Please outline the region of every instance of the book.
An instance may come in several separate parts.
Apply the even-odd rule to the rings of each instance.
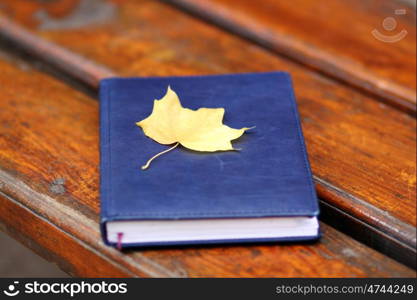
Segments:
[[[193,244],[289,241],[313,240],[319,238],[318,204],[302,132],[290,75],[284,72],[175,77],[111,78],[102,80],[100,84],[100,171],[101,231],[106,244],[118,247]],[[147,137],[135,123],[145,118],[152,112],[154,100],[164,97],[169,85],[178,94],[183,106],[194,110],[201,107],[214,108],[225,107],[223,123],[232,128],[257,126],[232,143],[240,151],[198,152],[179,147],[155,160],[147,171],[140,168],[151,156],[168,148]]]

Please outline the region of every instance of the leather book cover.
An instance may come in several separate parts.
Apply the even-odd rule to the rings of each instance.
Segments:
[[[106,223],[110,221],[133,220],[164,220],[230,218],[250,218],[304,216],[318,216],[318,205],[300,123],[290,75],[284,72],[175,77],[127,78],[112,78],[102,80],[100,87],[100,175],[101,227],[104,239],[108,243],[106,236]],[[240,151],[231,151],[207,153],[197,152],[180,147],[156,159],[148,170],[142,172],[141,167],[151,156],[168,148],[147,137],[135,123],[147,117],[152,111],[154,99],[160,99],[165,95],[168,85],[178,94],[184,107],[195,109],[202,107],[214,108],[223,107],[225,111],[223,123],[233,128],[257,126],[232,143]]]

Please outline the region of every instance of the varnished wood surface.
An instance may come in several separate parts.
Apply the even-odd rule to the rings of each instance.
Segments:
[[[160,75],[199,74],[275,70],[289,71],[293,76],[308,149],[320,197],[380,231],[415,249],[415,119],[403,113],[393,110],[374,99],[281,58],[274,56],[259,48],[202,23],[160,3],[148,1],[123,1],[117,8],[117,14],[106,23],[56,30],[36,30],[39,35],[64,46],[84,56],[102,64],[122,75]],[[166,17],[162,21],[153,11],[158,11]],[[36,29],[29,21],[22,20],[29,28]]]
[[[58,266],[72,276],[89,277],[252,277],[415,277],[416,272],[359,243],[326,225],[321,224],[324,236],[320,243],[312,245],[295,245],[287,244],[279,245],[233,246],[227,247],[223,246],[192,248],[150,249],[138,251],[120,252],[101,243],[86,244],[85,238],[100,241],[97,223],[93,223],[88,232],[78,231],[75,235],[65,231],[67,224],[55,225],[42,215],[38,215],[33,209],[28,209],[18,202],[0,194],[0,213],[10,216],[0,221],[0,228],[45,258],[58,264]],[[79,222],[85,224],[85,216]]]
[[[312,67],[329,75],[379,96],[384,101],[415,115],[416,109],[416,18],[415,8],[408,6],[403,2],[390,0],[343,0],[321,1],[302,0],[284,1],[268,0],[264,1],[238,0],[165,0],[199,17],[259,44],[275,52],[286,56],[298,62]],[[394,43],[386,42],[376,39],[372,33],[373,29],[389,38],[404,32],[406,36]],[[394,18],[396,29],[385,30],[383,23],[386,18]],[[401,14],[400,9],[404,9],[405,14]]]
[[[259,48],[191,18],[167,6],[149,1],[117,1],[116,14],[103,23],[83,25],[79,28],[66,28],[41,30],[23,18],[21,22],[41,36],[58,43],[123,75],[166,75],[222,73],[282,69],[293,74],[307,144],[319,194],[323,199],[385,234],[412,247],[415,242],[415,150],[415,120],[407,115],[380,104],[377,100],[364,95],[279,57],[274,56]],[[98,141],[97,130],[97,104],[91,104],[85,96],[49,78],[46,83],[44,75],[34,76],[31,66],[14,60],[4,54],[1,58],[8,62],[1,65],[0,92],[6,100],[0,119],[6,126],[1,129],[0,164],[6,183],[0,186],[2,192],[41,215],[78,239],[102,253],[107,248],[99,244],[98,232],[86,230],[97,226],[98,200],[97,146]],[[33,203],[30,195],[47,195],[53,209],[44,211],[45,204]],[[115,260],[132,273],[143,267],[127,265],[120,257]],[[246,247],[223,247],[231,259],[237,254],[232,251]],[[161,251],[152,252],[164,261],[164,266],[171,264]],[[140,255],[147,269],[156,262]],[[23,97],[31,96],[27,106],[16,105]],[[259,276],[269,270],[265,265],[263,269],[246,276]],[[139,274],[155,277],[159,272],[146,270]],[[176,270],[171,266],[163,276],[179,276],[170,271]],[[190,254],[172,250],[188,261]],[[65,120],[59,117],[63,112],[73,117]],[[276,276],[290,276],[275,268]],[[30,189],[22,188],[12,182],[25,183]],[[77,233],[76,224],[81,224],[85,231]],[[21,66],[20,74],[13,71],[14,66]],[[338,272],[326,270],[316,276]],[[198,270],[194,270],[186,275],[198,276]],[[162,13],[166,18],[161,20],[154,11]],[[228,269],[223,271],[223,274],[237,274]],[[63,216],[56,213],[61,209],[67,212]],[[61,131],[53,130],[56,121]],[[102,73],[97,71],[93,77],[99,78]],[[18,122],[15,117],[21,115],[25,117]],[[29,87],[23,93],[21,86]],[[98,81],[85,81],[91,85]],[[81,216],[71,216],[81,211]],[[263,251],[270,253],[266,245]],[[198,253],[207,250],[198,248]],[[45,8],[51,2],[44,2]],[[199,261],[191,259],[190,264]]]
[[[49,76],[38,72],[22,62],[8,58],[8,61],[0,61],[0,67],[3,72],[0,81],[0,96],[6,100],[1,102],[0,117],[2,124],[0,135],[0,179],[1,193],[0,214],[4,229],[30,247],[56,262],[70,274],[81,276],[153,276],[157,277],[208,276],[402,276],[414,276],[414,272],[323,224],[324,236],[320,243],[313,244],[197,247],[138,250],[122,253],[103,244],[99,233],[98,156],[98,102]]]

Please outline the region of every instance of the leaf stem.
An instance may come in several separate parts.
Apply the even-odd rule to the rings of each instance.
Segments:
[[[147,161],[147,163],[141,167],[142,170],[146,170],[149,166],[152,161],[156,158],[172,150],[178,146],[179,144],[179,142],[177,142],[174,146],[159,153],[155,155]]]

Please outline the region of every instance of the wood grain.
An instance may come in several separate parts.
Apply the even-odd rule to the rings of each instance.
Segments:
[[[331,277],[415,277],[415,272],[392,260],[366,247],[326,225],[322,224],[325,237],[317,245],[297,245],[285,244],[281,245],[255,246],[208,247],[133,251],[122,253],[101,244],[96,248],[82,240],[83,236],[65,233],[66,224],[62,224],[58,227],[34,211],[25,207],[20,203],[0,193],[0,214],[9,217],[0,219],[0,228],[43,257],[58,264],[58,266],[72,276],[85,277],[242,277]],[[87,233],[98,237],[98,224]],[[79,222],[85,223],[84,219]]]
[[[39,253],[56,262],[70,274],[81,276],[151,276],[155,277],[250,276],[413,276],[416,273],[323,224],[324,237],[319,244],[293,245],[193,247],[138,250],[122,253],[103,244],[99,233],[98,156],[98,103],[61,82],[30,68],[24,68],[8,57],[8,61],[1,61],[0,94],[2,98],[0,118],[2,124],[0,131],[0,212],[2,228]]]
[[[415,120],[409,116],[388,108],[372,98],[351,90],[340,84],[281,58],[273,56],[258,47],[231,36],[158,3],[146,1],[125,1],[120,4],[117,17],[105,24],[62,30],[37,30],[39,34],[72,50],[105,65],[123,75],[164,75],[220,73],[271,70],[286,70],[293,74],[307,144],[319,194],[324,200],[398,242],[415,249],[415,152]],[[9,160],[3,163],[11,173],[25,174],[25,178],[37,178],[32,166],[24,162],[25,155],[18,154],[13,163]],[[46,193],[61,191],[49,173],[50,187],[46,189]],[[78,188],[90,192],[97,188],[97,183],[90,182],[87,187],[77,182]],[[93,166],[81,166],[82,174],[89,179]],[[77,162],[81,159],[69,150],[58,148]],[[34,163],[41,166],[46,160],[41,155]],[[18,92],[20,85],[15,85],[8,93]],[[156,10],[166,16],[162,21],[155,13]],[[46,112],[40,119],[47,117]],[[69,170],[62,174],[69,175]],[[86,138],[81,135],[76,138]],[[13,171],[20,166],[20,170]],[[48,127],[42,129],[48,131]]]
[[[390,109],[373,98],[354,91],[342,85],[281,58],[273,56],[258,47],[233,37],[158,3],[146,1],[124,1],[118,8],[118,17],[104,25],[84,27],[77,29],[37,31],[44,37],[98,62],[123,75],[162,75],[199,74],[275,70],[284,70],[292,73],[308,149],[320,197],[366,223],[415,249],[415,120],[407,115]],[[153,11],[159,11],[167,17],[161,20]]]
[[[0,18],[0,28],[7,28],[7,30],[3,30],[3,37],[11,41],[18,42],[20,47],[24,49],[29,50],[32,55],[42,56],[46,62],[53,65],[57,68],[70,75],[77,78],[82,78],[82,81],[91,86],[98,86],[100,78],[116,76],[110,70],[93,62],[60,47],[55,47],[54,44],[44,40],[40,40],[33,35],[14,24],[5,18]]]
[[[268,0],[260,2],[248,0],[164,0],[233,33],[250,40],[268,49],[378,96],[382,100],[414,115],[416,111],[416,21],[415,8],[407,7],[405,3],[391,0],[316,1],[308,0],[280,1]],[[380,41],[372,35],[373,29],[390,38],[404,31],[406,35],[394,43]],[[389,17],[395,19],[397,27],[390,31],[383,28],[383,21]],[[399,9],[405,9],[405,14],[394,14]]]
[[[41,256],[52,262],[56,263],[60,268],[72,276],[79,277],[129,277],[134,276],[134,274],[106,257],[83,241],[65,232],[47,219],[33,211],[25,207],[20,203],[0,192],[0,215],[5,217],[0,218],[1,229]]]

